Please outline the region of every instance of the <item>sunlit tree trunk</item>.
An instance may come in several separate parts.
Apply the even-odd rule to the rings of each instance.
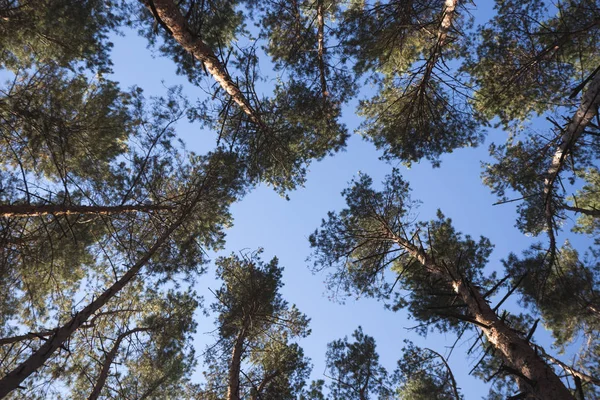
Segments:
[[[267,126],[246,97],[235,83],[225,68],[210,47],[199,37],[192,34],[186,20],[173,0],[141,0],[160,21],[178,43],[188,52],[198,60],[203,63],[207,70],[219,84],[232,98],[235,102],[250,118],[261,130],[268,131]]]
[[[434,68],[441,56],[442,50],[446,44],[448,39],[448,35],[456,15],[456,8],[458,4],[458,0],[446,0],[444,4],[444,8],[441,22],[437,34],[437,39],[435,44],[431,50],[430,56],[425,65],[425,70],[420,85],[421,86],[427,85]]]
[[[463,301],[477,326],[481,329],[488,340],[497,350],[506,364],[512,372],[518,374],[517,379],[521,387],[526,387],[537,399],[552,400],[574,399],[572,395],[560,379],[537,352],[532,348],[526,340],[520,337],[518,333],[512,330],[499,318],[495,312],[485,300],[479,290],[461,279],[456,271],[452,271],[451,267],[438,265],[422,248],[418,247],[405,238],[388,231],[390,238],[421,263],[431,276],[442,281],[450,281],[455,292]]]
[[[565,129],[560,139],[559,146],[555,151],[545,177],[543,190],[544,200],[544,208],[546,217],[547,229],[550,242],[550,247],[553,256],[556,248],[556,241],[554,233],[554,224],[553,220],[555,212],[552,199],[555,183],[568,156],[590,122],[597,115],[600,104],[600,72],[597,72],[583,96],[582,101],[575,113],[572,119]]]

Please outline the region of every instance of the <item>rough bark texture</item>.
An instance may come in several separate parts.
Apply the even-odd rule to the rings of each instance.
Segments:
[[[0,205],[0,217],[29,217],[49,215],[67,215],[90,214],[99,214],[103,215],[120,213],[147,212],[174,209],[170,206],[146,205],[103,206],[60,205],[26,205],[18,204],[16,205]]]
[[[231,361],[229,371],[227,396],[227,400],[240,400],[239,393],[239,379],[241,367],[241,359],[243,351],[243,346],[245,337],[245,333],[246,329],[244,327],[240,332],[236,338],[233,348]]]
[[[507,366],[521,374],[524,379],[518,379],[526,385],[528,392],[540,400],[562,400],[575,399],[560,379],[526,340],[508,327],[496,314],[477,289],[469,285],[456,274],[452,276],[446,269],[439,265],[422,249],[416,246],[409,241],[390,232],[394,241],[422,264],[435,279],[451,282],[454,290],[466,305],[469,312],[488,340],[495,348]]]
[[[238,105],[261,130],[266,132],[270,131],[257,112],[232,79],[226,69],[219,60],[211,48],[198,37],[191,32],[184,17],[173,0],[141,0],[153,13],[156,12],[155,17],[159,19],[170,32],[174,40],[178,42],[183,48],[198,60],[203,63],[207,70],[219,84],[231,97]]]
[[[98,399],[103,389],[111,367],[118,353],[119,347],[121,343],[126,337],[136,333],[146,331],[150,328],[136,328],[123,333],[119,335],[115,341],[110,351],[106,355],[103,365],[95,385],[88,399],[89,400],[94,400]]]
[[[78,329],[96,312],[132,280],[168,239],[175,230],[179,228],[188,217],[191,211],[201,199],[204,193],[201,185],[192,201],[182,211],[178,219],[166,229],[144,256],[139,259],[124,275],[97,298],[76,314],[67,323],[56,329],[55,334],[48,339],[39,349],[33,352],[24,362],[4,376],[0,381],[0,400],[19,387],[24,380],[37,370],[53,355],[55,351],[62,347],[72,334]]]

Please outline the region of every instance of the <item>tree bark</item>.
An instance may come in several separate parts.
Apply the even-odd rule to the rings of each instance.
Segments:
[[[186,20],[173,0],[140,0],[162,23],[169,31],[174,40],[178,42],[184,49],[198,60],[203,63],[207,70],[219,84],[231,97],[238,105],[261,130],[268,132],[270,131],[258,113],[238,87],[212,50],[202,39],[193,34],[189,28]]]
[[[545,177],[543,191],[546,217],[551,241],[551,246],[555,247],[554,233],[552,232],[553,226],[552,220],[554,211],[551,200],[554,188],[554,185],[567,157],[591,120],[596,116],[600,105],[600,73],[596,73],[583,97],[581,103],[570,122],[565,129],[561,137],[559,146],[555,151]]]
[[[174,210],[173,206],[145,205],[104,206],[61,205],[38,205],[16,204],[14,205],[0,205],[0,217],[30,217],[50,215],[68,215],[91,214],[104,215],[120,213],[147,212],[165,210]]]
[[[119,335],[115,341],[111,349],[106,356],[100,373],[88,400],[94,400],[98,399],[101,393],[109,374],[111,366],[118,353],[119,347],[121,343],[126,337],[139,332],[148,331],[150,328],[135,328]]]
[[[237,336],[234,345],[232,352],[232,356],[230,364],[228,381],[227,400],[240,400],[239,394],[239,390],[241,363],[241,356],[242,358],[244,340],[245,340],[246,329],[244,326]]]
[[[391,239],[416,259],[426,268],[433,278],[443,281],[450,281],[455,292],[466,305],[477,326],[481,329],[488,340],[501,355],[506,365],[518,372],[522,377],[518,379],[525,384],[529,392],[539,400],[560,400],[575,399],[555,373],[544,361],[536,351],[530,347],[528,341],[521,337],[507,326],[496,314],[480,293],[478,289],[469,285],[462,279],[457,278],[459,274],[452,274],[442,266],[438,265],[422,248],[418,247],[406,239],[398,236],[388,229]]]
[[[87,321],[89,317],[109,302],[109,300],[131,281],[162,246],[176,229],[180,227],[187,218],[189,214],[202,198],[204,182],[196,189],[197,193],[188,205],[182,211],[178,219],[166,229],[144,256],[139,259],[120,279],[102,293],[99,297],[73,316],[67,323],[56,329],[55,334],[46,341],[39,349],[35,351],[22,363],[3,377],[0,381],[0,400],[19,387],[24,380],[37,370],[53,355],[55,351],[62,347],[69,337]]]

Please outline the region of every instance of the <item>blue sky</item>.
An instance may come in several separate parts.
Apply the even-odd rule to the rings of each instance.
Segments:
[[[349,141],[346,151],[311,165],[305,187],[290,193],[288,202],[269,188],[261,186],[233,206],[234,226],[227,231],[227,246],[219,255],[262,247],[265,261],[276,255],[285,268],[283,296],[311,318],[312,335],[299,342],[314,364],[313,379],[323,378],[325,353],[327,343],[351,334],[360,324],[366,334],[375,337],[383,365],[391,372],[400,356],[403,338],[445,354],[445,348],[455,341],[454,335],[431,334],[423,338],[406,329],[417,324],[404,312],[385,311],[382,303],[366,298],[348,298],[344,305],[330,301],[323,282],[326,275],[310,273],[306,259],[310,254],[307,237],[318,227],[328,211],[341,209],[344,205],[340,193],[359,171],[370,175],[377,183],[396,166],[379,160],[380,153],[370,144],[354,133]],[[427,161],[415,165],[410,169],[398,165],[411,186],[413,198],[423,201],[418,213],[420,221],[434,218],[438,207],[453,220],[457,229],[474,237],[487,236],[495,246],[488,268],[490,272],[496,270],[502,275],[501,260],[511,252],[519,252],[540,239],[526,237],[515,228],[516,203],[493,206],[496,199],[481,182],[481,161],[488,160],[487,146],[490,142],[503,143],[506,139],[506,133],[493,129],[488,131],[486,144],[477,148],[462,149],[443,156],[441,168],[433,169]],[[147,42],[132,31],[124,30],[125,36],[114,37],[113,61],[115,74],[111,78],[121,83],[123,89],[137,84],[149,95],[162,95],[166,93],[165,86],[180,84],[192,102],[204,93],[191,85],[183,77],[175,75],[175,65],[169,60],[152,54],[146,47]],[[449,361],[459,385],[467,399],[480,398],[487,393],[487,384],[466,375],[477,359],[465,356],[472,338],[466,335],[458,345]],[[215,134],[183,122],[178,125],[178,135],[186,142],[189,149],[202,153],[214,146]],[[213,318],[199,315],[196,347],[198,354],[214,340],[207,332],[213,331]],[[195,289],[205,296],[207,305],[214,300],[207,288],[216,289],[220,284],[214,280],[214,265],[198,282]],[[352,102],[344,111],[344,121],[352,132],[361,121],[353,113],[356,103]],[[543,344],[548,344],[548,334],[539,329],[536,338]],[[489,10],[478,11],[479,15],[489,15]]]

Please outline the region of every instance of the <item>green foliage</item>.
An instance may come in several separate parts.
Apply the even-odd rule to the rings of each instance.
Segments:
[[[600,38],[600,32],[597,22],[598,7],[595,1],[583,0],[562,2],[555,6],[540,1],[497,0],[495,8],[497,15],[486,24],[479,27],[476,36],[476,52],[466,52],[467,60],[464,67],[471,75],[474,83],[478,88],[474,105],[489,119],[498,116],[505,125],[516,119],[523,120],[535,113],[540,114],[557,106],[571,104],[566,97],[574,83],[588,76],[598,65],[598,55],[596,51]]]
[[[458,301],[452,285],[454,273],[472,284],[482,285],[487,283],[481,273],[493,248],[488,239],[482,237],[477,241],[456,231],[452,226],[451,220],[438,213],[438,219],[430,222],[414,224],[411,220],[411,208],[416,204],[409,199],[409,187],[396,170],[384,182],[382,190],[378,191],[372,188],[372,180],[367,176],[362,176],[343,192],[348,207],[337,213],[330,212],[318,230],[309,237],[313,252],[314,270],[332,268],[333,272],[328,276],[328,286],[333,289],[341,288],[344,292],[368,295],[388,300],[393,292],[394,298],[390,305],[395,310],[407,307],[415,318],[422,322],[421,333],[425,334],[430,325],[444,331],[460,328],[460,318],[469,318],[463,313],[465,305]],[[445,279],[434,279],[429,271],[398,242],[396,238],[402,238],[426,249],[439,265],[446,265],[450,272]]]
[[[375,339],[363,333],[362,328],[358,327],[352,334],[353,342],[348,341],[348,337],[329,343],[326,358],[327,377],[332,380],[329,386],[331,398],[335,400],[346,400],[375,398],[380,399],[391,399],[392,395],[387,372],[379,363],[379,356],[376,351]]]
[[[597,293],[600,283],[600,270],[596,262],[591,260],[581,259],[577,251],[567,242],[560,250],[554,264],[548,265],[548,257],[547,252],[533,249],[525,252],[520,259],[512,253],[504,263],[508,273],[512,276],[514,281],[519,281],[523,278],[519,286],[524,304],[538,311],[541,315],[547,328],[551,331],[555,339],[555,343],[562,348],[577,339],[579,334],[592,338],[596,337],[600,328],[600,298]]]
[[[127,150],[126,142],[131,132],[131,118],[127,109],[130,95],[120,92],[116,83],[101,79],[91,80],[80,74],[72,75],[54,66],[45,66],[35,71],[18,71],[9,86],[0,92],[0,117],[2,121],[0,149],[4,169],[10,168],[21,174],[32,174],[55,180],[68,181],[70,176],[92,178],[101,180],[106,179],[110,162]]]
[[[575,206],[581,209],[593,212],[598,212],[600,209],[600,199],[599,195],[600,191],[600,171],[596,168],[591,168],[581,174],[585,184],[575,195],[568,199]],[[582,214],[577,219],[577,224],[574,228],[575,231],[592,235],[600,229],[600,222],[597,215]]]
[[[365,118],[359,132],[374,142],[377,147],[384,150],[384,158],[400,160],[408,165],[425,158],[433,162],[433,166],[439,166],[439,155],[461,147],[479,145],[484,135],[479,130],[480,119],[472,110],[465,96],[469,90],[447,72],[440,62],[442,57],[449,59],[462,55],[454,42],[461,37],[465,21],[457,9],[452,15],[449,29],[444,34],[449,36],[444,43],[440,42],[442,20],[446,14],[444,1],[421,1],[417,2],[387,1],[383,2],[353,1],[343,13],[344,23],[340,25],[338,34],[346,52],[355,61],[354,72],[373,74],[373,80],[377,83],[378,93],[370,99],[361,101],[357,113]]]
[[[309,389],[300,395],[299,400],[326,400],[323,394],[323,390],[325,381],[321,379],[311,382]]]
[[[217,276],[223,280],[223,286],[215,292],[218,301],[211,305],[211,309],[218,314],[218,343],[210,348],[206,356],[209,368],[205,375],[207,382],[203,390],[203,398],[220,399],[226,396],[232,375],[239,380],[239,397],[246,399],[286,399],[293,400],[302,390],[311,368],[309,361],[304,355],[303,350],[295,343],[291,342],[294,338],[307,336],[310,332],[308,325],[309,319],[294,306],[288,305],[279,292],[282,285],[281,281],[283,268],[279,266],[277,257],[266,263],[260,259],[261,249],[253,253],[223,257],[217,260]]]
[[[483,134],[477,130],[478,124],[471,111],[463,105],[456,103],[451,94],[442,89],[441,84],[433,81],[422,86],[399,83],[400,79],[391,79],[384,83],[376,96],[360,103],[358,114],[366,119],[361,126],[360,133],[374,142],[378,148],[384,149],[384,159],[400,159],[407,165],[425,158],[432,162],[434,166],[439,166],[439,156],[461,147],[476,147],[483,139]],[[408,77],[405,82],[413,81],[414,77]]]
[[[453,386],[456,385],[452,372],[441,355],[429,349],[424,349],[414,345],[412,342],[405,340],[405,346],[402,350],[402,359],[398,361],[398,367],[394,373],[394,379],[398,385],[397,394],[399,399],[414,400],[427,400],[431,399],[440,400],[459,400],[463,398],[461,394],[457,398],[458,389]]]
[[[108,53],[112,45],[108,40],[108,36],[121,22],[119,2],[107,3],[101,0],[47,0],[37,1],[5,0],[0,5],[0,68],[6,68],[15,72],[21,69],[39,65],[55,63],[63,67],[73,68],[82,66],[102,72],[109,72],[111,63]]]

